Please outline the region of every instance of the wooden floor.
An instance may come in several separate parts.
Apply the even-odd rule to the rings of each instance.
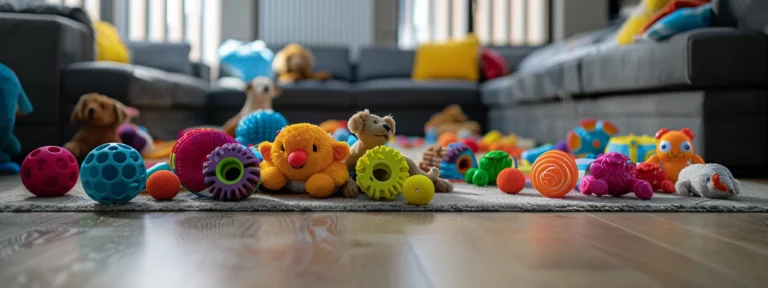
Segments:
[[[622,214],[418,213],[187,213],[4,213],[0,218],[0,287],[400,287],[757,287],[768,287],[768,214]]]

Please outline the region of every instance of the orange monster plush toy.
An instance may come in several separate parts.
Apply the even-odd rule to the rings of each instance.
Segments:
[[[265,160],[260,165],[262,176],[262,186],[267,189],[275,191],[282,190],[292,192],[305,192],[317,198],[328,198],[349,179],[349,172],[343,162],[351,152],[347,143],[335,141],[331,136],[318,126],[309,124],[294,124],[286,127],[279,132],[274,142],[264,142],[259,145],[259,151]]]
[[[656,155],[651,156],[646,162],[659,164],[666,173],[669,180],[676,183],[681,170],[691,164],[705,164],[703,158],[695,153],[692,141],[695,137],[693,132],[689,128],[684,128],[679,131],[671,131],[666,128],[662,128],[657,132],[655,136],[658,140],[656,150]]]

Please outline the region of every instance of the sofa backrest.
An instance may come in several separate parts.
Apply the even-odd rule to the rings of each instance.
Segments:
[[[92,21],[88,14],[80,7],[71,7],[60,5],[42,3],[26,4],[0,3],[0,12],[13,13],[38,14],[45,15],[54,15],[64,17],[80,23],[86,26],[91,36],[95,38],[95,34]]]
[[[310,50],[314,56],[315,60],[314,70],[319,71],[329,71],[332,75],[333,79],[341,80],[350,82],[354,81],[352,65],[350,58],[350,52],[348,48],[344,47],[316,46],[304,45],[304,47]],[[273,51],[276,54],[287,45],[267,45],[269,49]]]
[[[188,43],[149,42],[140,41],[134,42],[127,42],[126,45],[131,52],[131,60],[132,64],[154,68],[169,72],[189,75],[193,75],[193,67],[189,58],[191,47]]]
[[[414,60],[415,52],[411,50],[402,50],[395,47],[367,47],[361,49],[357,69],[356,77],[357,81],[364,81],[373,79],[388,78],[410,78],[412,69],[414,64]]]

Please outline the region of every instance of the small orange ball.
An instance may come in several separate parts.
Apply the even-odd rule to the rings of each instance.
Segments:
[[[509,194],[516,194],[522,191],[525,186],[526,181],[523,173],[517,169],[513,168],[507,168],[500,172],[496,179],[498,188],[503,192]]]
[[[460,141],[455,133],[449,132],[442,134],[438,139],[438,144],[443,147],[445,147],[449,146],[449,145]]]
[[[170,171],[159,171],[152,174],[146,182],[146,191],[155,199],[160,201],[171,200],[177,195],[180,189],[180,180],[175,174]]]

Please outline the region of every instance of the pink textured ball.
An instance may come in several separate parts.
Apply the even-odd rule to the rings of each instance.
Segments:
[[[24,186],[33,194],[39,197],[56,197],[64,195],[70,191],[77,183],[79,172],[79,166],[74,156],[67,150],[61,147],[53,146],[44,146],[33,151],[26,157],[21,166],[21,179]]]

